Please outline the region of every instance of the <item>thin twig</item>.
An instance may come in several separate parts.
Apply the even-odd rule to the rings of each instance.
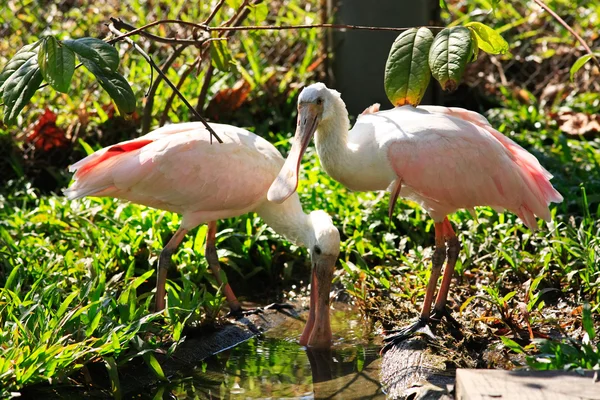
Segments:
[[[541,0],[534,0],[534,2],[547,12],[556,20],[576,38],[595,62],[600,67],[600,61],[596,57],[592,51],[583,38],[570,27],[560,16]]]
[[[359,30],[382,31],[397,31],[399,32],[413,29],[413,27],[406,27],[402,28],[394,27],[380,27],[356,25],[336,24],[302,24],[298,25],[268,25],[225,27],[205,27],[201,28],[210,31],[237,31],[260,30],[282,30],[305,29],[312,29],[316,28],[340,30]],[[431,29],[443,29],[446,27],[436,26],[420,26]]]
[[[147,96],[146,103],[144,109],[141,126],[142,134],[145,134],[149,132],[150,125],[152,114],[153,107],[154,103],[154,97],[159,85],[162,81],[162,75],[159,75],[150,88]],[[161,68],[165,74],[174,62],[188,45],[182,45],[174,49],[174,50],[163,64]]]
[[[208,123],[191,105],[183,95],[169,79],[152,59],[152,58],[145,53],[139,46],[135,45],[131,39],[126,39],[128,42],[133,43],[137,50],[141,52],[142,56],[146,59],[153,69],[157,71],[159,75],[161,75],[163,79],[177,94],[184,103],[192,112],[196,117],[199,120],[203,123],[209,132],[211,136],[211,144],[213,136],[219,143],[224,143]],[[114,33],[118,34],[120,33],[112,24],[108,27]]]
[[[306,29],[318,29],[353,30],[386,31],[392,31],[401,32],[414,28],[410,27],[399,28],[397,27],[380,27],[356,25],[338,24],[318,24],[280,25],[236,26],[226,26],[210,27],[203,24],[198,24],[181,20],[166,19],[156,21],[135,29],[112,39],[108,43],[113,43],[133,35],[139,34],[149,28],[161,24],[179,24],[196,28],[207,32],[234,31],[263,30],[283,30]],[[431,29],[443,29],[446,27],[438,26],[422,26]]]
[[[165,106],[163,110],[163,113],[159,121],[159,126],[164,126],[168,117],[168,114],[170,110],[176,93],[172,93],[172,94],[167,101]],[[182,73],[179,81],[177,84],[177,89],[180,89],[183,84],[189,75],[193,72],[196,66],[194,62],[188,69]]]
[[[249,4],[249,0],[244,0],[243,2],[238,8],[234,14],[231,18],[220,25],[220,28],[232,26],[238,25],[236,23],[241,14],[245,11],[248,4]]]
[[[210,24],[218,12],[225,2],[227,0],[220,0],[220,1],[213,9],[208,17],[204,22],[203,24],[207,26]]]
[[[211,63],[206,71],[204,79],[198,99],[196,109],[198,112],[202,112],[204,108],[204,105],[206,101],[209,85],[210,87],[210,82],[212,78],[214,70],[212,63]]]

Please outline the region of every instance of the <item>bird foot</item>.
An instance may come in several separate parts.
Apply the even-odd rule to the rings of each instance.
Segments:
[[[451,314],[449,309],[445,306],[443,309],[439,309],[435,308],[432,314],[431,318],[436,325],[443,320],[445,320],[446,325],[450,332],[454,337],[461,340],[463,336],[461,330],[462,326]]]
[[[431,318],[426,318],[420,317],[418,321],[411,325],[397,330],[388,331],[389,334],[385,336],[383,340],[385,344],[381,350],[380,354],[382,354],[396,345],[410,338],[416,334],[423,334],[433,339],[436,339],[434,332],[436,324]]]
[[[235,310],[231,310],[227,315],[227,317],[232,317],[237,319],[245,317],[251,315],[255,315],[260,314],[267,310],[274,310],[282,312],[288,314],[287,310],[294,310],[294,307],[292,305],[284,303],[272,303],[268,305],[263,307],[258,307],[246,310],[242,308]]]

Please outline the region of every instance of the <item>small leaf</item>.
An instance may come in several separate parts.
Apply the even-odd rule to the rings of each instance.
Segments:
[[[439,7],[444,10],[448,11],[448,8],[445,0],[439,0]]]
[[[418,105],[422,98],[429,83],[430,77],[430,72],[427,60],[430,48],[433,41],[433,35],[429,29],[425,28],[412,28],[399,35],[392,46],[387,60],[384,81],[385,90],[389,100],[396,106],[410,104],[414,106]]]
[[[87,37],[74,40],[64,40],[62,44],[78,55],[80,59],[86,59],[95,64],[102,70],[108,70],[112,72],[116,72],[119,64],[119,57],[117,49],[113,46],[99,39],[90,37]]]
[[[211,54],[211,58],[213,66],[221,71],[226,72],[230,71],[232,57],[227,46],[227,42],[222,40],[218,40],[211,42]]]
[[[584,329],[587,333],[590,339],[590,340],[594,340],[596,336],[593,320],[591,312],[591,308],[590,304],[586,302],[583,306],[582,319],[582,324]]]
[[[36,42],[25,46],[20,49],[7,64],[0,74],[0,97],[2,96],[4,84],[9,77],[16,71],[27,61],[32,57],[36,57],[38,52],[38,48],[42,41],[40,40]]]
[[[500,337],[505,346],[514,352],[519,353],[524,353],[524,352],[521,346],[517,343],[511,339],[504,336]]]
[[[444,90],[455,90],[460,81],[473,52],[471,36],[469,29],[462,27],[453,27],[444,29],[438,33],[434,40],[429,53],[429,64],[431,72],[435,79],[439,81]]]
[[[67,297],[62,303],[57,312],[56,317],[59,318],[64,314],[72,301],[79,293],[80,292],[76,290],[68,296]]]
[[[80,60],[85,67],[94,75],[101,85],[108,93],[115,103],[121,114],[129,114],[135,112],[136,100],[133,91],[125,78],[118,73],[106,70],[103,70],[96,64],[87,59],[80,59]]]
[[[37,54],[33,54],[30,58],[19,67],[4,83],[2,87],[3,95],[3,99],[5,107],[4,114],[4,123],[8,125],[14,123],[18,115],[23,108],[33,96],[39,87],[43,80],[37,61]]]
[[[44,40],[38,52],[38,64],[43,77],[53,88],[59,92],[66,93],[70,85],[74,71],[75,65],[75,57],[73,51],[63,45],[52,36],[48,36]]]
[[[504,54],[509,51],[509,46],[502,36],[493,29],[479,22],[471,22],[464,25],[468,28],[477,36],[477,44],[480,49],[490,54]]]
[[[152,353],[148,352],[143,354],[143,358],[148,366],[149,366],[158,379],[162,381],[167,381],[166,377],[160,364],[156,358]]]
[[[261,2],[261,3],[254,5],[250,5],[254,19],[255,20],[257,24],[259,24],[265,21],[268,15],[269,11],[268,7],[266,2]]]
[[[578,58],[573,65],[570,70],[570,80],[572,81],[574,80],[574,76],[591,58],[592,60],[592,56],[591,54],[587,54]],[[0,78],[0,85],[1,83],[1,76]]]
[[[78,141],[86,153],[86,155],[90,155],[94,153],[94,151],[89,144],[82,140],[84,139],[79,138]]]

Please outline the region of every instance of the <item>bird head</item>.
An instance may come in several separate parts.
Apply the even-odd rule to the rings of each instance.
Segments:
[[[323,211],[314,211],[309,215],[314,234],[314,240],[309,245],[309,251],[312,266],[310,304],[309,316],[300,340],[301,345],[319,349],[331,348],[332,336],[329,313],[329,299],[335,266],[340,250],[340,238],[339,233],[328,214]]]
[[[297,126],[292,146],[285,163],[280,172],[268,191],[267,197],[269,201],[281,203],[294,193],[298,185],[298,175],[302,157],[320,123],[330,120],[335,115],[335,108],[334,104],[337,97],[339,102],[340,95],[337,91],[329,89],[322,83],[316,83],[303,89],[298,99],[298,109]]]

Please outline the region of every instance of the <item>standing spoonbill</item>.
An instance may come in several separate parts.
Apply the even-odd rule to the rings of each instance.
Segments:
[[[211,144],[209,131],[200,123],[181,123],[162,127],[144,136],[99,150],[71,166],[69,171],[75,171],[73,185],[64,191],[69,200],[86,196],[113,197],[152,207],[182,214],[182,225],[163,249],[159,257],[155,303],[157,311],[165,308],[165,282],[171,257],[188,231],[201,224],[208,223],[205,256],[217,281],[222,286],[218,257],[215,246],[216,223],[217,219],[230,218],[254,211],[271,227],[291,241],[307,247],[310,254],[312,267],[309,317],[300,342],[311,347],[328,347],[332,341],[329,314],[329,295],[334,268],[340,248],[339,233],[326,213],[322,211],[314,211],[309,214],[304,213],[297,195],[280,204],[266,201],[267,190],[284,163],[284,159],[272,144],[247,130],[227,125],[210,124],[224,142]],[[225,283],[223,290],[232,312],[240,311],[241,307],[229,285]]]
[[[435,221],[435,249],[432,258],[432,269],[420,317],[416,323],[388,337],[388,346],[401,341],[418,331],[431,334],[429,323],[435,324],[444,316],[453,321],[446,307],[447,295],[461,244],[446,216],[462,208],[472,211],[475,206],[490,206],[497,210],[511,210],[533,231],[537,228],[536,216],[550,221],[549,202],[562,202],[562,197],[548,181],[553,176],[541,166],[536,158],[520,146],[494,129],[484,117],[477,113],[458,108],[401,106],[390,110],[378,111],[378,105],[371,106],[359,117],[351,131],[345,105],[338,92],[327,88],[323,83],[307,86],[299,95],[297,127],[292,148],[282,169],[268,192],[268,200],[281,203],[297,189],[298,172],[302,157],[314,133],[317,152],[324,170],[333,178],[352,190],[360,191],[389,190],[391,194],[389,209],[390,219],[398,196],[410,199],[421,205]],[[432,315],[431,308],[438,280],[446,257],[447,263]]]

